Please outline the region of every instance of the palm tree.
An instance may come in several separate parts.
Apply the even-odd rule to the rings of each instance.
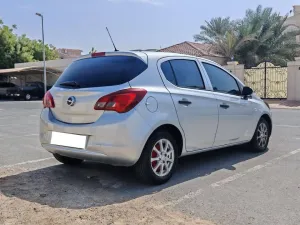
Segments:
[[[196,41],[212,44],[218,53],[229,59],[233,58],[237,59],[248,67],[254,66],[263,61],[270,61],[278,65],[285,65],[287,61],[293,60],[300,45],[296,41],[296,36],[300,34],[300,29],[291,31],[288,30],[288,26],[284,25],[288,16],[282,17],[277,13],[273,13],[272,8],[263,8],[262,6],[258,6],[255,10],[248,9],[245,16],[242,20],[232,21],[228,18],[223,19],[219,18],[213,18],[210,22],[206,22],[206,26],[201,26],[201,30],[200,34],[194,36]]]
[[[300,45],[296,43],[296,36],[300,34],[299,30],[293,31],[289,31],[288,26],[284,24],[288,17],[282,17],[277,13],[272,12],[272,8],[267,8],[263,9],[262,6],[258,6],[256,10],[247,10],[245,18],[243,19],[243,23],[244,27],[248,28],[251,33],[255,36],[255,40],[249,43],[237,52],[237,58],[248,67],[254,66],[261,62],[265,61],[269,61],[275,64],[280,65],[286,65],[286,62],[294,59],[296,52]]]
[[[231,21],[229,17],[224,19],[220,18],[214,18],[207,22],[206,20],[206,26],[200,26],[201,30],[200,34],[194,35],[195,41],[198,41],[213,45],[215,52],[220,54],[230,60],[234,58],[236,53],[243,45],[249,41],[254,39],[253,35],[249,34],[250,35],[240,35],[238,28],[238,21]]]
[[[194,39],[197,41],[204,42],[208,43],[214,40],[216,36],[217,37],[220,36],[224,36],[227,31],[232,29],[234,24],[233,23],[230,19],[229,17],[225,18],[217,17],[219,18],[213,18],[208,22],[209,21],[205,21],[206,25],[203,25],[199,28],[201,29],[200,34],[198,34],[194,35]]]

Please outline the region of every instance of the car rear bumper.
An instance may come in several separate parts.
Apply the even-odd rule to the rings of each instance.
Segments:
[[[138,161],[145,143],[151,130],[150,127],[142,117],[134,110],[124,114],[120,114],[113,112],[105,112],[96,122],[89,124],[70,124],[61,122],[57,120],[49,109],[43,109],[40,122],[40,140],[42,147],[52,153],[56,153],[64,156],[86,160],[91,160],[113,165],[130,166],[134,165]],[[82,149],[53,145],[51,144],[51,136],[53,131],[72,134],[83,135],[87,136],[86,148]]]

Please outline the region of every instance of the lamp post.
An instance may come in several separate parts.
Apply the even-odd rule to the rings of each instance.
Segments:
[[[46,71],[46,66],[45,51],[44,35],[44,22],[43,15],[39,13],[36,13],[37,16],[41,17],[42,25],[42,34],[43,50],[43,56],[44,72],[44,93],[48,92],[47,91],[47,86]]]

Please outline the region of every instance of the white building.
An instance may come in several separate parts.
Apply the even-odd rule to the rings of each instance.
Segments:
[[[288,25],[289,26],[288,31],[300,29],[300,5],[295,5],[297,6],[293,6],[293,15],[287,18],[285,25]],[[299,34],[296,38],[298,43],[299,42],[300,44],[300,35]]]

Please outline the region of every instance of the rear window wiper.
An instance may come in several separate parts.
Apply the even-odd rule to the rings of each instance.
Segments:
[[[58,85],[63,86],[67,86],[71,87],[80,88],[80,86],[77,82],[73,81],[65,81],[67,82],[63,82]]]

